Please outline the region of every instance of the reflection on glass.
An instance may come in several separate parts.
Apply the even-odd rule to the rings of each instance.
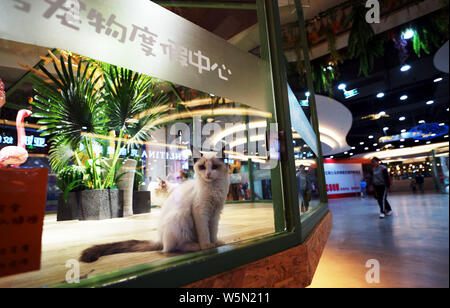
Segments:
[[[318,206],[320,202],[320,194],[317,176],[317,169],[316,156],[309,146],[304,141],[299,133],[294,130],[293,132],[294,144],[294,153],[296,172],[297,185],[299,193],[299,202],[301,215],[309,212]]]

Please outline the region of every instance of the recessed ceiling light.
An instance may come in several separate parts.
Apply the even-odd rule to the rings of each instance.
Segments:
[[[385,127],[384,126],[383,131],[385,131],[389,130],[389,127]]]
[[[441,81],[444,79],[441,77],[434,79],[435,84],[436,83]]]
[[[376,96],[378,98],[382,98],[386,95],[382,92],[379,92]]]
[[[427,141],[426,144],[431,144],[431,141]]]
[[[414,37],[415,33],[414,29],[409,28],[407,29],[402,33],[402,37],[404,40],[408,40]]]
[[[375,137],[373,135],[369,135],[368,137],[369,139],[373,139]]]
[[[360,142],[360,145],[364,145],[364,142]]]
[[[381,151],[379,150],[381,149],[376,149],[377,152]]]
[[[444,126],[446,124],[444,123],[439,123],[439,126]]]
[[[399,121],[403,121],[407,118],[403,116],[399,118]]]
[[[425,120],[421,120],[417,123],[422,124],[426,123],[425,122]]]
[[[348,152],[344,152],[345,155],[349,153]]]
[[[351,156],[355,154],[353,153],[348,154]]]
[[[374,142],[373,146],[377,146],[379,144],[375,143]]]
[[[330,159],[333,159],[334,157],[335,156],[330,156]]]
[[[401,133],[405,133],[406,131],[406,129],[403,129],[402,128]]]
[[[405,72],[411,69],[411,66],[407,64],[406,64],[402,66],[400,70],[403,72]]]
[[[400,139],[400,142],[404,142],[406,140],[404,139]]]
[[[338,85],[338,89],[341,90],[345,90],[347,85],[344,83],[342,83]]]
[[[357,148],[353,147],[355,146],[351,147],[352,150],[353,148],[353,150]]]
[[[419,140],[415,140],[415,143],[419,143]]]
[[[444,138],[448,138],[448,135],[445,135]]]
[[[401,145],[400,148],[404,148],[404,145]]]
[[[430,100],[425,103],[428,105],[430,105],[434,103],[434,101],[432,100]]]
[[[407,95],[403,95],[400,97],[400,101],[401,99],[402,101],[408,99],[408,96]]]
[[[367,147],[365,147],[364,150],[369,150],[369,148]]]

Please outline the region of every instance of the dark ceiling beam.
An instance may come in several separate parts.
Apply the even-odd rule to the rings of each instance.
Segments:
[[[224,9],[229,9],[250,10],[256,10],[256,2],[236,2],[238,1],[230,2],[222,2],[200,1],[152,1],[155,3],[164,7],[173,7],[196,8],[201,8]]]

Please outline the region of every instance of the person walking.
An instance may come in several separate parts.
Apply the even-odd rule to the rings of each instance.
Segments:
[[[417,173],[416,178],[415,176],[415,181],[417,184],[418,188],[421,193],[424,193],[424,175],[423,177],[422,173]]]
[[[381,164],[381,160],[376,157],[371,159],[373,175],[373,179],[372,179],[375,192],[375,196],[378,202],[380,209],[380,213],[379,218],[385,218],[385,216],[392,216],[392,209],[387,199],[387,195],[390,188],[390,181],[388,173],[387,168]]]

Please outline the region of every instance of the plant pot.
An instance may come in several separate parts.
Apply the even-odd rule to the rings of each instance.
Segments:
[[[89,190],[81,191],[81,200],[79,210],[79,220],[100,220],[121,217],[123,217],[123,191],[115,189],[106,189],[102,190]]]
[[[149,213],[151,210],[151,200],[150,191],[134,191],[133,194],[133,214],[138,214]]]
[[[126,159],[119,169],[118,174],[119,175],[123,174],[117,184],[117,187],[124,192],[123,195],[123,216],[129,216],[133,214],[133,192],[134,180],[136,168],[137,161],[133,159]]]
[[[80,196],[80,192],[69,192],[67,196],[67,201],[64,201],[64,194],[59,192],[58,198],[57,221],[75,220],[79,219],[79,210]]]

